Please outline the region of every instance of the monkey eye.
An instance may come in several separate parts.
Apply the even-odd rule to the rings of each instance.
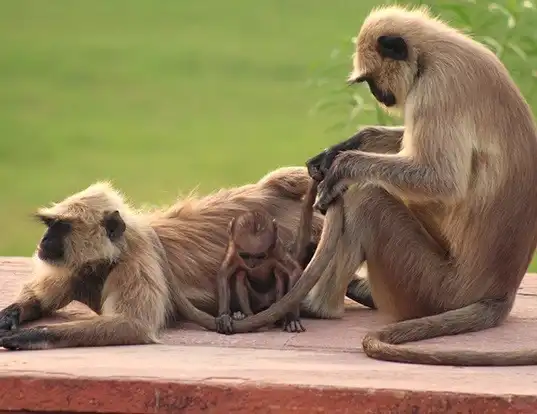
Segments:
[[[47,227],[51,227],[54,223],[57,220],[53,217],[47,216],[46,215],[36,214],[35,217],[38,220],[43,224],[47,226]]]
[[[63,220],[53,217],[38,214],[36,217],[38,220],[49,228],[53,227],[65,232],[71,230],[71,223],[65,220]]]

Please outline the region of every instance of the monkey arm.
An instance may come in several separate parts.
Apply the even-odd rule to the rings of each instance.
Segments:
[[[0,329],[9,329],[13,330],[18,328],[20,323],[32,321],[40,318],[54,311],[62,308],[68,304],[73,300],[72,281],[72,276],[69,270],[61,268],[54,267],[37,260],[34,264],[34,278],[29,282],[24,285],[15,302],[0,311]]]
[[[386,153],[397,153],[401,148],[401,143],[405,128],[402,126],[393,127],[375,126],[371,126],[362,129],[354,135],[346,140],[332,146],[307,161],[306,163],[310,176],[315,179],[321,181],[324,177],[338,154],[344,151],[355,150],[360,150],[365,152]]]
[[[120,264],[110,274],[103,290],[103,296],[102,315],[90,319],[22,329],[0,337],[0,346],[10,349],[22,349],[27,350],[71,347],[148,344],[157,342],[157,336],[160,329],[165,326],[166,316],[171,309],[171,305],[168,300],[169,294],[162,275],[156,275],[160,270],[159,264],[149,260],[145,263]]]
[[[322,211],[337,197],[343,192],[350,182],[357,182],[361,184],[369,183],[381,186],[403,198],[419,202],[423,200],[434,200],[449,202],[464,195],[468,187],[471,168],[471,151],[455,151],[450,153],[435,155],[437,159],[432,156],[423,156],[419,159],[400,154],[378,154],[359,151],[348,151],[338,155],[323,181],[319,184],[319,198],[315,206]]]
[[[239,269],[239,267],[230,255],[226,255],[226,257],[223,262],[217,274],[217,278],[218,308],[218,315],[231,314],[230,305],[231,296],[230,287],[230,279],[232,275],[236,273]]]
[[[249,295],[249,284],[246,278],[248,273],[244,270],[238,270],[236,273],[235,288],[240,308],[242,313],[247,316],[254,315],[250,304]]]
[[[217,333],[232,334],[232,321],[230,305],[231,298],[230,285],[232,275],[236,273],[239,269],[237,257],[237,252],[234,246],[233,239],[233,231],[235,220],[232,220],[229,225],[230,233],[230,237],[224,259],[216,276],[218,310],[218,314],[215,320]],[[244,301],[244,297],[241,297],[245,290],[239,288],[237,291],[238,297]],[[247,314],[243,308],[243,313]],[[239,283],[239,279],[237,279],[237,284]]]

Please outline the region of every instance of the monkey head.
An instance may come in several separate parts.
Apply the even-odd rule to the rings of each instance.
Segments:
[[[365,20],[356,39],[356,48],[353,57],[353,69],[348,79],[349,84],[367,82],[372,94],[384,107],[401,109],[404,105],[408,94],[420,73],[420,57],[418,51],[418,42],[422,25],[417,25],[413,22],[421,21],[427,12],[425,8],[410,10],[404,10],[393,7],[375,9]]]
[[[127,226],[120,212],[126,208],[120,196],[107,183],[97,183],[80,192],[69,197],[51,207],[39,209],[35,216],[47,227],[36,249],[36,255],[38,259],[52,265],[61,267],[76,268],[90,262],[105,261],[111,262],[117,259],[125,246],[124,234]]]
[[[277,226],[276,222],[271,216],[264,212],[258,211],[253,211],[242,214],[231,220],[229,226],[229,232],[239,255],[250,262],[255,259],[262,260],[269,256],[276,245],[277,239]]]

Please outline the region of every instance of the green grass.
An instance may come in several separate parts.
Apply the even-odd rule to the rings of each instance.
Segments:
[[[3,236],[0,240],[0,255],[30,255],[42,229],[28,217],[36,207],[59,199],[100,179],[110,179],[136,203],[167,203],[196,187],[202,192],[255,180],[276,166],[303,164],[306,158],[346,135],[348,131],[326,129],[349,116],[349,108],[309,113],[317,102],[327,96],[328,88],[311,86],[312,80],[320,78],[334,48],[343,46],[345,53],[352,53],[350,40],[375,1],[321,0],[238,0],[220,1],[108,0],[64,1],[17,0],[3,3],[0,18],[0,224]],[[340,77],[342,86],[351,65],[337,67],[331,76]],[[367,115],[360,122],[373,122]]]

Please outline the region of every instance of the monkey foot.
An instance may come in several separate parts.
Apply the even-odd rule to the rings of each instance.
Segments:
[[[246,318],[248,316],[242,312],[238,311],[233,313],[232,318],[234,320],[242,320]]]
[[[229,335],[234,333],[233,330],[233,318],[228,314],[224,314],[215,318],[216,326],[216,332],[219,333]]]
[[[19,328],[20,318],[20,309],[13,307],[6,307],[0,314],[0,330],[16,330]]]
[[[49,344],[49,335],[48,328],[39,326],[21,330],[14,333],[10,331],[0,334],[0,347],[11,350],[26,350],[47,349]]]
[[[299,318],[290,315],[286,317],[283,323],[283,330],[290,333],[298,333],[306,331]]]

